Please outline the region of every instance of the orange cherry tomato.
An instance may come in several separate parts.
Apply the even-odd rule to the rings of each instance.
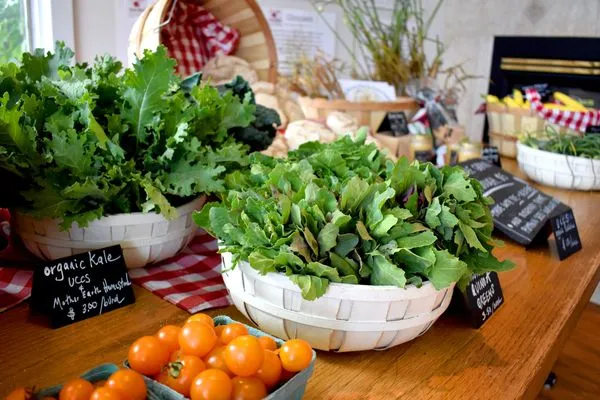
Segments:
[[[264,383],[259,379],[255,377],[234,377],[233,380],[233,391],[231,399],[234,400],[260,400],[267,396],[267,390]]]
[[[258,338],[258,339],[263,349],[268,350],[275,351],[277,348],[277,344],[274,339],[268,336],[262,336]]]
[[[203,322],[193,321],[184,325],[179,335],[179,343],[181,348],[182,354],[191,355],[202,357],[209,353],[215,346],[217,339],[216,335],[212,327]]]
[[[227,325],[218,325],[214,327],[214,330],[217,336],[220,337],[224,328]]]
[[[178,392],[186,397],[190,397],[190,389],[193,381],[196,376],[206,369],[205,364],[201,359],[195,356],[183,355],[179,361],[169,363],[167,367],[158,375],[158,381]]]
[[[248,335],[248,331],[246,327],[239,323],[232,323],[225,326],[221,334],[221,341],[225,344],[227,344],[237,337],[241,336]]]
[[[194,321],[207,323],[210,326],[214,328],[214,321],[209,315],[202,313],[198,313],[191,316],[186,320],[186,324]]]
[[[177,326],[173,325],[165,325],[157,332],[156,336],[166,349],[171,353],[179,349],[179,345],[178,338],[181,328]]]
[[[93,385],[88,381],[81,378],[75,378],[65,383],[59,393],[59,400],[89,400],[91,395],[94,391]]]
[[[10,392],[5,399],[6,400],[29,400],[33,398],[33,390],[30,388],[19,387]]]
[[[284,343],[281,348],[279,354],[283,368],[288,371],[293,372],[298,372],[308,367],[312,359],[312,348],[307,342],[301,339],[293,339]]]
[[[278,356],[273,352],[269,350],[265,350],[263,363],[254,376],[260,379],[265,385],[268,389],[272,389],[279,383],[282,373],[282,368],[280,360]]]
[[[97,387],[93,392],[89,398],[89,400],[124,400],[116,390],[106,387]]]
[[[207,367],[208,368],[219,369],[225,371],[229,376],[233,375],[226,366],[223,354],[226,346],[217,346],[204,357],[204,361]]]
[[[158,374],[167,363],[169,359],[170,355],[169,351],[165,348],[160,340],[154,336],[145,336],[136,340],[129,349],[128,356],[129,363],[132,369],[142,374],[150,376]]]
[[[190,396],[191,400],[230,400],[232,394],[233,386],[231,378],[224,372],[218,369],[207,369],[199,374],[193,381],[190,391]]]
[[[122,398],[122,400],[144,400],[147,395],[147,388],[143,377],[136,371],[129,369],[122,369],[113,373],[106,382],[105,386],[117,392]]]
[[[263,363],[264,357],[264,350],[256,337],[249,335],[244,335],[234,339],[227,345],[223,354],[225,362],[231,372],[238,376],[247,377],[255,374]]]

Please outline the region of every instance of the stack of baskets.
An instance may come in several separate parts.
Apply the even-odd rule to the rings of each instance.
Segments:
[[[486,107],[488,119],[490,143],[498,148],[501,155],[512,158],[516,158],[517,154],[517,144],[519,136],[523,134],[530,133],[541,132],[545,130],[547,126],[552,126],[557,132],[580,135],[580,133],[571,129],[549,123],[539,116],[534,110],[522,108],[510,107],[505,104],[499,103],[487,103]]]

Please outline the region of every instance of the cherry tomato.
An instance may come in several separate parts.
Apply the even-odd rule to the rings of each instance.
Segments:
[[[222,370],[231,376],[233,375],[226,366],[223,353],[224,353],[225,347],[223,346],[217,346],[203,358],[207,368],[219,369]]]
[[[171,362],[178,361],[181,356],[182,356],[181,351],[182,350],[175,350],[171,355],[169,361]]]
[[[233,391],[231,399],[234,400],[260,400],[267,396],[267,390],[264,383],[259,379],[255,377],[234,377],[233,380]]]
[[[207,369],[199,374],[193,381],[190,391],[191,400],[230,400],[233,388],[232,380],[226,373],[218,369]]]
[[[284,343],[281,348],[279,354],[283,368],[288,371],[293,372],[298,372],[308,367],[312,359],[312,348],[307,342],[301,339],[293,339]]]
[[[214,348],[217,338],[212,327],[208,326],[205,322],[193,321],[184,325],[179,335],[179,343],[183,354],[192,355],[199,357],[203,357]]]
[[[275,351],[277,348],[277,344],[274,339],[268,336],[262,336],[258,338],[258,339],[263,349],[268,350]]]
[[[107,387],[119,393],[123,400],[144,400],[147,395],[147,388],[143,377],[136,371],[129,369],[122,369],[113,373],[106,382],[106,387]]]
[[[88,381],[81,378],[75,378],[65,383],[59,393],[59,400],[89,400],[91,395],[94,390],[93,385]]]
[[[225,326],[221,334],[221,341],[225,344],[227,344],[237,337],[241,336],[248,335],[248,331],[246,327],[239,323],[232,323]]]
[[[186,320],[186,324],[193,321],[202,322],[206,323],[212,327],[214,327],[214,321],[209,315],[202,313],[198,313],[191,316]]]
[[[156,336],[166,349],[171,353],[179,349],[178,335],[181,329],[180,327],[173,325],[166,325],[157,332]]]
[[[190,388],[193,381],[196,376],[206,369],[205,364],[201,359],[195,356],[183,355],[179,361],[169,363],[167,367],[162,371],[158,377],[158,381],[178,392],[186,397],[190,397]]]
[[[122,400],[120,394],[116,390],[106,387],[97,387],[93,392],[89,398],[89,400]]]
[[[264,355],[264,350],[256,337],[249,335],[244,335],[234,339],[227,345],[223,354],[225,362],[230,371],[236,375],[244,377],[254,375],[263,363]]]
[[[214,327],[214,330],[217,336],[220,337],[224,328],[227,325],[218,325]]]
[[[254,376],[260,379],[265,385],[269,389],[273,388],[279,383],[281,376],[282,372],[282,368],[280,360],[278,356],[273,352],[265,349],[263,363]]]
[[[140,373],[148,376],[158,374],[167,363],[170,355],[169,351],[166,349],[158,338],[154,336],[145,336],[136,340],[129,349],[128,356],[129,363],[132,369]]]
[[[33,398],[33,390],[30,388],[25,388],[21,387],[21,388],[14,389],[13,391],[9,393],[5,400],[28,400]]]

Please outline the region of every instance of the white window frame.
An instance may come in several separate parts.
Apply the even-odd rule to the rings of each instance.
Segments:
[[[30,46],[30,50],[41,48],[47,51],[54,49],[55,41],[60,40],[65,42],[68,47],[75,49],[74,21],[73,6],[73,0],[25,0],[26,14],[28,19],[27,23],[28,29],[28,41]]]

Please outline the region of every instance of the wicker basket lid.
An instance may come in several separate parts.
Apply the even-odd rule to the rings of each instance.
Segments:
[[[257,72],[260,80],[267,81],[274,83],[277,81],[277,58],[275,44],[268,24],[259,6],[255,0],[212,0],[208,1],[194,0],[194,2],[212,13],[218,20],[224,24],[237,29],[242,35],[237,49],[234,55],[248,61]],[[160,45],[160,26],[169,20],[169,14],[174,0],[158,0],[142,13],[132,28],[129,39],[129,54],[134,54],[140,57],[145,49],[155,50]],[[193,0],[176,0],[180,1],[191,1]]]

